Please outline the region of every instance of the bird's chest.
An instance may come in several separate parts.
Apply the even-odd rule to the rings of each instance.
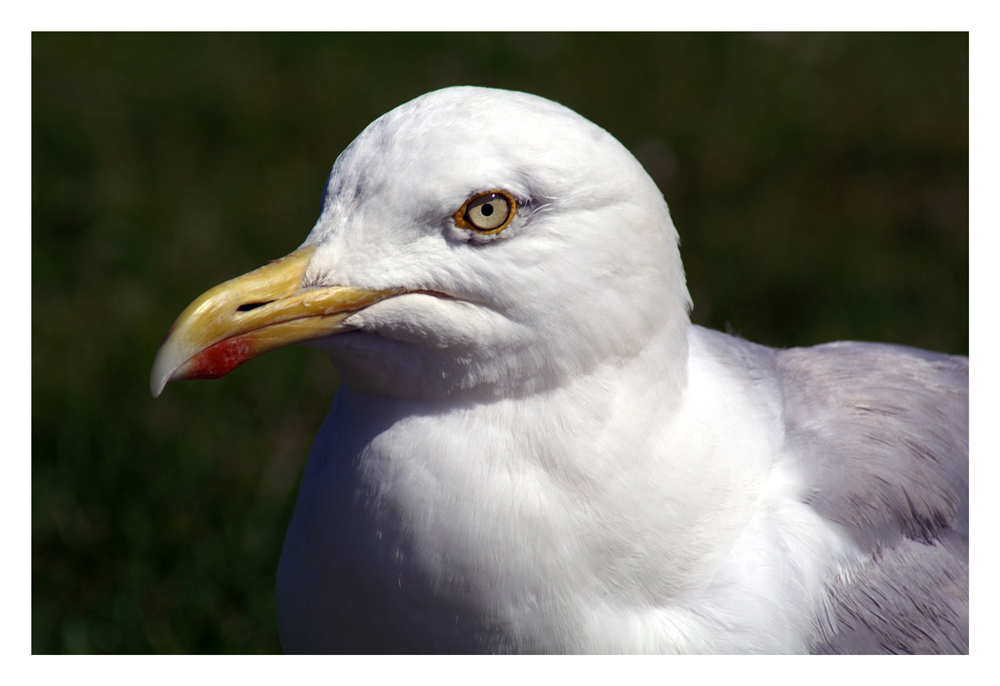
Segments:
[[[732,445],[733,440],[673,432],[663,413],[620,412],[612,402],[583,404],[551,398],[454,409],[444,414],[406,405],[370,407],[339,396],[313,447],[282,553],[276,597],[282,639],[285,650],[461,652],[486,651],[571,652],[668,649],[644,642],[645,631],[623,643],[622,634],[639,626],[671,626],[674,620],[664,616],[678,598],[710,580],[754,508],[762,458],[732,465],[718,445]],[[676,423],[693,427],[702,424],[679,417]],[[763,455],[769,446],[752,446]]]
[[[530,431],[518,431],[515,424],[460,416],[432,421],[411,417],[374,426],[345,412],[338,416],[335,407],[318,438],[305,473],[283,551],[276,595],[284,649],[329,650],[339,644],[344,650],[443,651],[571,650],[574,631],[583,631],[608,569],[599,569],[601,557],[619,559],[630,551],[598,549],[615,545],[598,535],[580,536],[580,530],[594,531],[594,512],[580,505],[579,492],[601,489],[601,475],[562,465],[564,457]],[[558,442],[559,451],[581,452],[584,443],[568,439]]]

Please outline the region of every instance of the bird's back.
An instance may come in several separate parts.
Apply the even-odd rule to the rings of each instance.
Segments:
[[[802,466],[812,490],[808,502],[823,517],[843,527],[865,554],[863,564],[838,578],[830,590],[837,631],[817,643],[812,650],[823,653],[968,653],[968,359],[893,345],[843,342],[774,352],[774,363],[784,394],[788,445],[794,453],[804,456]]]

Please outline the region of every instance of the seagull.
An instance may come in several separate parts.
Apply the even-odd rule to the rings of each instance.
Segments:
[[[257,355],[298,342],[327,351],[343,381],[310,452],[277,571],[276,610],[283,651],[300,653],[968,653],[968,359],[889,344],[838,342],[806,348],[773,349],[694,325],[676,231],[661,193],[636,159],[612,135],[564,106],[530,94],[474,87],[452,87],[425,94],[376,119],[338,156],[326,184],[320,217],[302,246],[288,256],[209,290],[182,312],[157,352],[150,380],[154,397],[172,380],[217,378]]]

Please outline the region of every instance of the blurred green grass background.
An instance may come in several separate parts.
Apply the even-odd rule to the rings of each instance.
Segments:
[[[607,129],[639,157],[663,190],[680,234],[696,323],[737,332],[755,342],[784,347],[844,339],[887,341],[961,354],[968,353],[968,34],[632,34],[34,34],[32,42],[32,652],[274,652],[280,650],[273,610],[273,578],[307,450],[337,387],[336,372],[322,354],[297,347],[258,359],[218,382],[172,384],[158,401],[149,397],[148,376],[157,345],[177,314],[202,290],[296,249],[316,219],[322,187],[335,156],[375,117],[424,92],[449,85],[471,84],[523,90],[557,100]]]

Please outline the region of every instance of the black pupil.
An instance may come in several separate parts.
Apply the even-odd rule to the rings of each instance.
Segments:
[[[484,216],[489,217],[494,211],[493,205],[488,203],[481,206],[481,212]]]

